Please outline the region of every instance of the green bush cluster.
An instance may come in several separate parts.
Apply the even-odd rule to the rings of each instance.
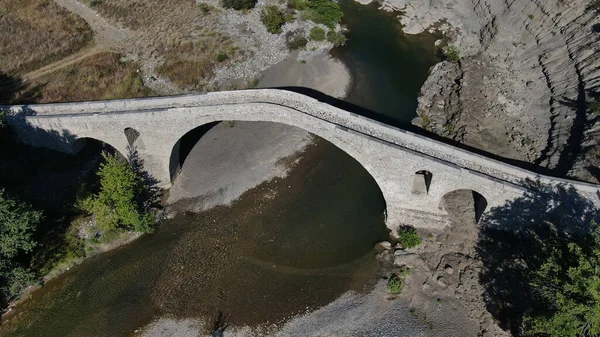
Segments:
[[[309,35],[312,41],[324,41],[326,36],[326,35],[325,31],[321,28],[317,26],[314,26],[310,31]]]
[[[144,201],[142,197],[145,192],[146,185],[138,173],[124,160],[115,155],[103,153],[104,161],[101,165],[98,174],[100,178],[100,192],[82,201],[81,208],[85,211],[95,216],[97,227],[104,231],[109,231],[120,229],[133,230],[137,232],[149,232],[154,221],[154,215],[144,205]]]
[[[266,27],[268,32],[273,34],[277,34],[281,33],[281,28],[285,22],[285,18],[283,13],[277,6],[273,5],[269,5],[262,9],[260,16],[261,21]]]
[[[398,229],[399,243],[405,248],[412,248],[420,245],[422,241],[415,228],[410,226],[403,226]]]
[[[313,21],[313,22],[323,24],[330,28],[332,28],[343,19],[343,13],[339,4],[332,0],[290,0],[289,6],[298,10],[301,11],[301,19]]]
[[[346,39],[345,35],[341,32],[336,32],[336,31],[332,29],[327,32],[327,40],[333,44],[335,48],[336,47],[344,45],[346,41]]]
[[[245,10],[249,9],[254,8],[257,2],[257,0],[222,0],[222,6],[226,8],[231,8],[237,10]]]
[[[445,46],[442,50],[444,58],[445,59],[452,62],[458,62],[460,59],[460,53],[457,47],[453,45]]]
[[[288,39],[288,40],[287,44],[290,49],[294,50],[301,49],[305,48],[308,42],[307,38],[301,35],[296,35]]]
[[[405,280],[406,276],[410,273],[410,269],[404,266],[396,270],[392,274],[389,278],[387,283],[387,287],[388,291],[392,294],[400,294],[405,286]]]

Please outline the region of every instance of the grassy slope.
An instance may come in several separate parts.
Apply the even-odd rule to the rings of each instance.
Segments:
[[[71,14],[50,0],[0,0],[0,71],[11,74],[22,74],[57,60],[70,54],[81,48],[91,41],[93,36],[91,29],[82,19]]]

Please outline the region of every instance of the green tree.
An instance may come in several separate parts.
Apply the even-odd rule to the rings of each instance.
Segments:
[[[42,220],[43,216],[41,212],[32,210],[30,205],[21,202],[7,196],[4,190],[0,190],[0,258],[7,259],[11,259],[16,257],[22,253],[30,253],[36,245],[33,234]]]
[[[129,163],[117,156],[103,153],[104,161],[101,165],[98,174],[100,178],[100,192],[84,200],[81,205],[84,210],[94,215],[96,219],[97,226],[104,231],[111,231],[120,228],[142,232],[149,232],[154,221],[154,216],[145,205],[143,196],[146,192],[146,185],[139,173],[131,167]]]
[[[311,40],[318,41],[324,41],[325,39],[325,31],[321,28],[316,26],[311,29],[309,35],[311,39]]]
[[[278,7],[274,5],[269,5],[262,9],[260,16],[261,21],[266,27],[268,32],[273,34],[277,34],[281,33],[281,28],[285,22],[285,18],[284,15]]]
[[[525,319],[532,328],[527,329],[527,334],[533,336],[568,337],[585,337],[600,336],[600,227],[594,222],[591,237],[569,243],[563,246],[545,246],[542,256],[545,256],[545,260],[537,270],[535,270],[531,281],[531,285],[545,302],[549,303],[551,310],[547,313],[537,313]]]
[[[35,248],[37,244],[33,236],[43,217],[41,212],[33,210],[30,205],[26,204],[8,196],[5,191],[0,189],[0,307],[4,307],[9,301],[20,293],[26,287],[33,281],[33,275],[28,268],[21,266],[17,261],[20,256],[24,254],[29,253]]]

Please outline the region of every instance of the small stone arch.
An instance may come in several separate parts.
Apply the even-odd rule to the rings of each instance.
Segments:
[[[127,158],[117,148],[110,144],[95,138],[89,137],[83,137],[75,139],[72,143],[72,154],[76,155],[82,153],[82,151],[88,151],[107,152],[113,154],[117,154],[123,158]]]
[[[135,129],[130,127],[126,127],[124,130],[124,133],[128,143],[129,147],[138,149],[139,150],[144,150],[145,146],[141,138],[141,136],[140,132]]]
[[[433,175],[430,171],[424,170],[420,170],[415,173],[413,177],[412,192],[414,194],[428,194],[430,187]]]
[[[482,194],[470,189],[459,189],[448,192],[444,195],[440,201],[439,208],[445,210],[448,214],[451,220],[463,221],[465,216],[472,217],[475,223],[479,223],[482,216],[486,210],[488,205],[488,201]]]

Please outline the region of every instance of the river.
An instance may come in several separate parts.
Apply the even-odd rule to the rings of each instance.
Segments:
[[[359,163],[327,141],[316,138],[314,143],[307,148],[287,177],[268,181],[246,192],[230,206],[221,206],[199,213],[180,213],[172,219],[163,221],[156,231],[120,248],[94,257],[45,284],[8,315],[0,328],[0,336],[123,336],[131,334],[159,317],[197,318],[203,321],[206,332],[210,334],[214,320],[232,326],[249,326],[269,329],[291,317],[326,305],[347,291],[365,291],[377,277],[378,267],[373,250],[374,243],[387,237],[384,221],[385,202],[375,181]],[[341,0],[346,24],[350,30],[348,44],[332,52],[349,67],[355,80],[346,101],[376,112],[400,125],[406,125],[415,115],[418,92],[435,60],[432,35],[410,38],[401,34],[396,14],[379,11],[375,4],[364,6],[349,0]]]

